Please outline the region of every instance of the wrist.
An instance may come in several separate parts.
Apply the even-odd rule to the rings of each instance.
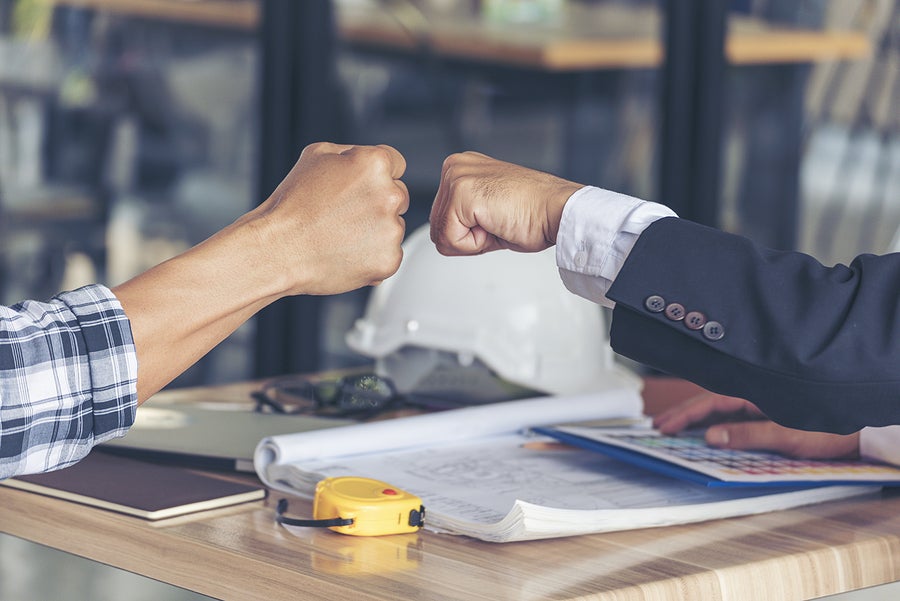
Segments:
[[[278,252],[279,246],[276,241],[280,239],[278,220],[274,219],[266,212],[253,211],[240,218],[213,238],[221,237],[223,246],[227,248],[224,252],[237,258],[234,266],[235,272],[235,280],[240,281],[242,286],[251,286],[257,301],[262,301],[267,304],[293,293],[297,283],[294,270],[288,268],[290,261],[285,260],[284,252]]]
[[[584,187],[584,186],[570,182],[564,182],[550,194],[549,199],[545,206],[545,223],[548,225],[545,233],[545,239],[551,246],[556,244],[563,212],[567,203],[574,193]]]

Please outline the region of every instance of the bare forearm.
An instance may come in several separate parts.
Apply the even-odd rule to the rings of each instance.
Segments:
[[[401,215],[408,209],[408,191],[399,179],[405,168],[404,158],[390,146],[360,147],[322,143],[307,146],[294,168],[264,203],[198,246],[113,289],[131,323],[138,359],[138,401],[142,403],[219,343],[256,312],[283,296],[305,294],[338,294],[380,281],[397,271],[402,254],[400,246],[405,225]]]
[[[193,249],[158,266],[113,289],[130,320],[138,357],[138,401],[142,402],[163,387],[208,352],[260,309],[283,295],[284,288],[277,274],[268,273],[263,255],[265,250],[253,226],[243,221],[226,229]]]

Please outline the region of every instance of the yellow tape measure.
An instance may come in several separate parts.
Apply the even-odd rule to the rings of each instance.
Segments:
[[[323,479],[316,486],[312,520],[290,518],[283,515],[287,507],[287,501],[283,499],[279,502],[277,520],[286,525],[326,527],[339,533],[359,536],[374,536],[417,532],[424,524],[425,510],[419,497],[380,481],[361,477],[336,477]]]

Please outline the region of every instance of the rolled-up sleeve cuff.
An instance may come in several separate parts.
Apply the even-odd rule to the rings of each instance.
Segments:
[[[78,321],[88,358],[91,386],[94,444],[124,435],[134,422],[137,405],[137,358],[130,323],[119,301],[108,288],[100,285],[92,285],[58,295],[56,299],[67,305]]]
[[[900,425],[881,427],[868,427],[861,430],[860,435],[860,455],[865,459],[900,465]]]

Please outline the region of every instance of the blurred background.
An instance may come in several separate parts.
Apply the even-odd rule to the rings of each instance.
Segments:
[[[765,245],[808,252],[824,263],[848,262],[859,253],[899,250],[900,206],[900,19],[897,0],[660,0],[0,0],[0,299],[5,305],[93,282],[115,285],[200,241],[264,199],[291,167],[303,146],[316,140],[393,145],[407,157],[411,201],[407,231],[426,223],[444,158],[454,151],[471,150],[672,206],[681,216],[743,234]],[[364,310],[368,289],[334,297],[288,299],[263,311],[172,385],[204,385],[368,363],[345,347],[344,335]],[[1,582],[10,582],[4,569],[15,569],[0,537]],[[7,591],[3,599],[25,599]]]

